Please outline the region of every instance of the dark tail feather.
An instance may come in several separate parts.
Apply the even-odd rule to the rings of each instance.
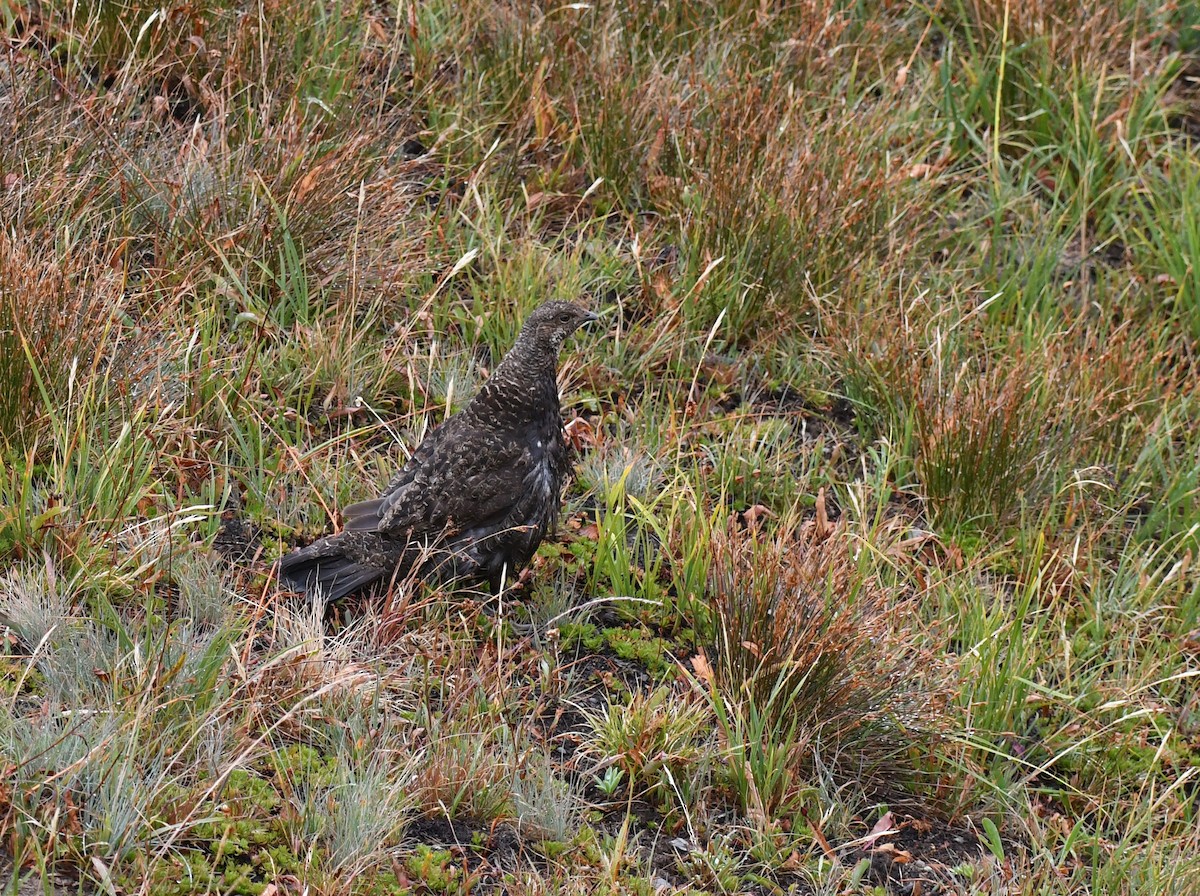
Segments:
[[[281,584],[290,590],[306,593],[312,593],[318,590],[327,601],[335,601],[382,578],[384,572],[377,568],[363,566],[343,557],[335,556],[317,556],[306,553],[309,549],[301,549],[286,556],[280,561],[279,578]]]

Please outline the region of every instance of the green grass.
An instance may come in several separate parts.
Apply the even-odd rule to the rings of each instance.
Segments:
[[[961,892],[1194,894],[1200,875],[1200,434],[1200,309],[1195,15],[1175,4],[1128,0],[1086,12],[1067,2],[579,4],[268,2],[18,4],[0,3],[0,668],[0,864],[47,892],[412,894],[535,893],[851,893],[910,892],[915,879]],[[267,574],[276,556],[331,529],[486,379],[533,307],[550,297],[576,298],[603,314],[603,329],[570,340],[559,369],[576,462],[561,525],[515,596],[411,588],[389,605],[316,606],[282,597]],[[887,812],[898,829],[862,845]]]

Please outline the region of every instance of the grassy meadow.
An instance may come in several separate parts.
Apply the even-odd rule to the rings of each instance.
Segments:
[[[0,1],[0,881],[6,894],[439,894],[1200,894],[1200,13],[1192,3],[1145,0],[799,0],[527,4],[490,0]],[[270,572],[280,554],[338,528],[341,508],[378,490],[422,436],[475,393],[538,302],[575,298],[603,316],[566,343],[559,375],[575,468],[558,533],[505,593],[401,583],[386,599],[325,606],[279,591]]]

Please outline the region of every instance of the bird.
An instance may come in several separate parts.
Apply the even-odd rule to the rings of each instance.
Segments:
[[[330,603],[357,592],[380,588],[413,575],[434,585],[463,580],[487,581],[495,594],[525,565],[557,522],[563,481],[571,466],[563,431],[556,365],[562,344],[580,326],[598,320],[597,315],[571,301],[546,301],[528,315],[514,344],[468,405],[430,433],[378,497],[348,506],[343,512],[343,530],[283,556],[278,565],[279,582],[290,591],[308,594],[318,592]]]

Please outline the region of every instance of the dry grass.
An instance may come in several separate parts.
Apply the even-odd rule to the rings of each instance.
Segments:
[[[914,608],[895,590],[885,587],[872,558],[894,552],[883,532],[872,533],[877,542],[862,542],[842,525],[833,526],[818,513],[818,520],[802,522],[792,515],[768,530],[731,528],[711,533],[710,602],[716,641],[709,680],[732,782],[744,809],[760,830],[776,829],[781,820],[805,810],[815,780],[828,775],[832,787],[853,780],[853,787],[888,801],[905,802],[907,790],[924,770],[912,758],[938,737],[938,710],[952,694],[950,670],[936,670],[931,658],[919,650],[917,632],[906,624]]]
[[[903,677],[903,660],[879,640],[889,630],[899,636],[897,620],[889,618],[899,607],[887,607],[887,592],[874,577],[863,572],[853,540],[842,526],[823,532],[815,521],[799,524],[794,519],[783,522],[774,531],[760,532],[754,529],[715,531],[711,537],[710,597],[718,640],[713,664],[714,682],[729,702],[745,701],[772,715],[771,724],[793,719],[803,726],[829,726],[826,733],[838,730],[840,719],[851,726],[867,723],[879,708],[893,701],[892,687]]]
[[[0,437],[9,449],[20,449],[38,442],[43,410],[65,401],[72,365],[91,371],[111,343],[117,315],[123,303],[122,274],[108,266],[104,244],[76,244],[65,257],[54,247],[52,235],[38,240],[16,240],[11,234],[0,233],[0,377],[4,397],[0,401]]]

